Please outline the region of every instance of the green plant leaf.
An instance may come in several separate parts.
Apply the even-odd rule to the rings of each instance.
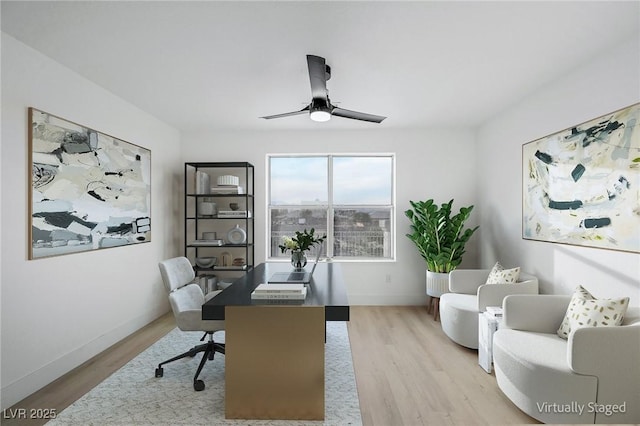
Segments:
[[[405,211],[405,215],[409,219],[411,232],[405,235],[414,243],[427,265],[427,269],[433,272],[440,272],[447,273],[456,268],[462,262],[462,257],[465,252],[464,247],[478,227],[465,229],[464,224],[469,218],[474,206],[463,207],[452,217],[453,199],[438,206],[433,199],[423,201],[410,201],[411,209]]]

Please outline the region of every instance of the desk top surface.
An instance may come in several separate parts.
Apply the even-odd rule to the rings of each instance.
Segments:
[[[255,301],[251,299],[251,294],[258,285],[267,281],[275,272],[291,272],[291,265],[287,263],[263,263],[248,271],[246,275],[238,279],[219,294],[204,304],[202,308],[202,320],[225,320],[225,306],[255,306],[269,304],[295,305],[302,306],[325,306],[325,317],[327,321],[349,321],[349,308],[346,288],[343,278],[340,264],[329,262],[321,262],[317,266],[313,274],[311,281],[307,286],[307,296],[303,303],[299,302],[284,303],[280,300],[275,302]],[[309,272],[314,264],[310,264],[306,268]]]

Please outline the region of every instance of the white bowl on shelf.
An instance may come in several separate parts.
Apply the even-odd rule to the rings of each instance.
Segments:
[[[216,263],[218,258],[214,257],[196,257],[195,260],[196,265],[201,268],[209,268],[213,267]]]

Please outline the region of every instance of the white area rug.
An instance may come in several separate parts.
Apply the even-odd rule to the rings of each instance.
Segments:
[[[216,354],[214,361],[207,361],[199,378],[205,382],[206,388],[200,392],[194,392],[192,379],[202,355],[173,362],[164,366],[164,378],[155,378],[157,364],[188,349],[198,343],[202,333],[196,332],[183,332],[176,328],[66,409],[47,425],[254,425],[289,425],[293,426],[312,425],[362,425],[350,346],[346,324],[342,322],[327,322],[327,339],[325,349],[325,421],[239,420],[225,420],[224,415],[225,399],[224,355]],[[224,341],[224,332],[215,334],[216,341]]]

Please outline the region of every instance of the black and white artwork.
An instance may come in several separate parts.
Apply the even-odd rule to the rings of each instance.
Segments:
[[[528,239],[634,252],[640,252],[640,104],[636,104],[523,145],[523,238]]]
[[[80,252],[147,242],[151,239],[150,201],[151,195],[151,151],[144,148],[38,110],[29,107],[29,151],[31,172],[30,187],[30,259]]]

